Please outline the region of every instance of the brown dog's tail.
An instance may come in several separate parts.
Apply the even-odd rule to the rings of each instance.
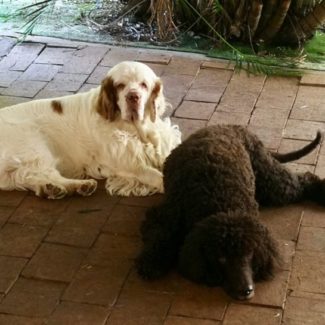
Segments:
[[[323,133],[320,131],[318,131],[316,136],[314,140],[302,148],[298,149],[298,150],[286,153],[280,154],[282,153],[272,152],[272,156],[277,160],[282,163],[284,163],[296,160],[305,156],[315,149],[321,142],[323,137]]]

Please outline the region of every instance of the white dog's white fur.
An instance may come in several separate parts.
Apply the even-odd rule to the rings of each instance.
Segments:
[[[166,107],[161,81],[147,65],[141,63],[128,61],[117,64],[110,70],[100,86],[84,93],[52,99],[36,100],[1,109],[0,114],[0,190],[33,190],[36,195],[55,199],[70,194],[90,195],[95,191],[97,183],[94,179],[106,178],[106,189],[110,194],[128,195],[132,194],[141,196],[163,191],[162,175],[161,170],[165,159],[173,148],[180,144],[180,132],[176,126],[172,126],[169,119],[161,117]]]

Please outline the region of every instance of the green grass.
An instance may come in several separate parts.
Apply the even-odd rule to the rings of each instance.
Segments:
[[[324,62],[325,60],[325,33],[319,32],[317,32],[314,38],[305,44],[305,51],[307,55],[307,59],[311,62]]]

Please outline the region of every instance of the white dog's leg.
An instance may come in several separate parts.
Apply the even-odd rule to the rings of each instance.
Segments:
[[[59,186],[63,186],[65,189],[68,195],[77,194],[81,195],[82,196],[88,196],[92,195],[95,191],[97,187],[97,181],[93,179],[87,179],[83,180],[75,179],[70,179],[63,177],[60,174],[59,177],[55,177],[53,180],[53,185],[56,186],[55,183]],[[48,187],[48,183],[44,186]]]
[[[151,143],[156,150],[157,150],[157,154],[159,155],[161,154],[160,150],[161,151],[160,137],[156,130],[146,130],[146,128],[144,127],[142,122],[135,122],[134,124],[138,132],[140,139],[143,143]]]
[[[81,180],[64,178],[55,168],[48,168],[44,170],[35,170],[22,167],[16,170],[12,175],[15,177],[14,188],[19,189],[25,189],[33,191],[37,196],[44,197],[51,199],[59,199],[72,194],[76,193],[83,196],[89,196],[97,189],[97,182],[92,179]]]
[[[142,183],[146,185],[148,185],[157,189],[159,193],[163,193],[164,192],[163,183],[163,177],[162,173],[158,170],[154,168],[150,167],[143,167],[138,169],[134,176]]]
[[[144,196],[151,195],[155,193],[163,193],[163,182],[162,173],[156,169],[150,167],[146,167],[127,172],[117,171],[115,173],[106,175],[106,183],[105,187],[108,193],[112,195],[130,196],[131,195],[140,196]]]
[[[128,176],[132,179],[136,179],[141,183],[152,188],[158,189],[157,190],[157,192],[162,193],[164,192],[163,185],[163,177],[162,172],[152,167],[146,166],[140,166],[134,170],[131,171]],[[117,176],[125,177],[126,174],[121,173],[117,172]]]
[[[67,195],[78,194],[82,196],[89,196],[94,193],[97,187],[97,181],[90,179],[82,180],[72,179],[68,179],[61,176],[53,178],[45,183],[41,183],[38,188],[40,191],[38,195],[44,197],[51,199],[58,199],[63,197]]]

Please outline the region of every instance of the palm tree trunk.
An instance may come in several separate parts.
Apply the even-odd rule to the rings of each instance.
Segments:
[[[253,0],[253,1],[248,17],[248,21],[249,35],[251,39],[253,39],[259,23],[261,18],[263,7],[263,2],[260,0]]]
[[[259,25],[257,30],[257,34],[258,34],[265,28],[273,14],[276,10],[278,4],[278,0],[267,0],[263,5],[263,10]]]
[[[274,38],[281,28],[286,17],[291,4],[291,0],[282,0],[277,9],[274,15],[270,18],[269,22],[266,27],[261,33],[260,37],[258,38],[262,40],[265,42],[270,42]]]
[[[278,37],[276,41],[279,44],[295,45],[299,45],[313,36],[315,30],[323,25],[325,21],[325,0],[315,6],[313,10],[308,13],[305,17],[297,17],[295,16],[288,19],[287,20]]]
[[[158,30],[158,39],[163,40],[174,39],[177,28],[173,22],[181,23],[182,28],[190,27],[194,32],[207,34],[214,37],[215,33],[214,29],[228,40],[236,39],[252,44],[261,42],[288,45],[296,45],[301,43],[312,36],[316,29],[320,27],[325,21],[325,0],[211,0],[129,0],[128,4],[137,5],[139,17],[146,20],[150,23],[155,22]]]
[[[245,19],[246,0],[240,0],[239,4],[237,8],[233,22],[230,27],[230,35],[238,38],[241,36],[242,32],[243,29],[242,24]]]
[[[314,34],[315,30],[323,25],[325,21],[325,1],[322,1],[322,2],[315,6],[312,12],[311,12],[299,22],[300,26],[303,31],[307,40],[309,38]]]
[[[157,24],[158,30],[158,35],[160,39],[164,41],[169,40],[174,37],[174,33],[176,29],[173,19],[172,13],[174,12],[173,5],[173,0],[151,0],[149,9],[151,14],[151,16],[148,21],[150,25],[154,20]]]

